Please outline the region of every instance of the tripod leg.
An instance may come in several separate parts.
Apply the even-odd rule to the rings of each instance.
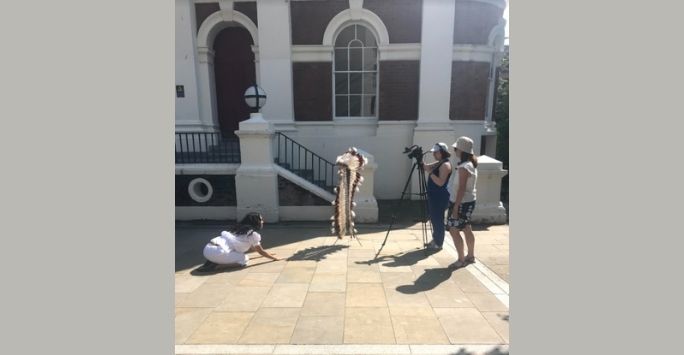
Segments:
[[[418,163],[415,161],[411,169],[408,177],[403,189],[398,205],[395,207],[397,211],[403,205],[404,197],[410,185],[414,170],[419,170]],[[396,219],[396,210],[392,215],[392,217],[386,235],[381,246],[378,250],[374,259],[376,259],[384,247],[387,241],[390,232]]]

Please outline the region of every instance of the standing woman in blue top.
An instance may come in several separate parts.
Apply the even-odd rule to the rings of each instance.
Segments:
[[[449,162],[450,153],[448,151],[448,146],[441,142],[434,145],[431,151],[436,162],[428,164],[424,164],[424,170],[429,173],[427,184],[427,193],[428,207],[433,231],[432,240],[428,246],[431,249],[441,250],[443,245],[445,233],[445,225],[444,218],[448,205],[450,196],[447,183],[451,174],[451,165]]]

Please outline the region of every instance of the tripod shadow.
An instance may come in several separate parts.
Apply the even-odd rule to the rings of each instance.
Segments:
[[[450,278],[455,269],[447,267],[443,268],[425,269],[425,272],[415,280],[413,285],[401,285],[396,288],[397,291],[406,294],[415,294],[433,289],[443,282]]]
[[[326,258],[327,255],[332,254],[343,249],[348,248],[348,246],[344,245],[339,245],[326,245],[308,248],[298,251],[287,259],[287,261],[306,260],[320,261]]]
[[[383,262],[388,260],[392,261],[382,264],[383,266],[392,267],[409,266],[414,265],[421,260],[423,260],[436,253],[435,251],[420,249],[397,255],[386,255],[382,256],[366,261],[356,261],[355,264],[364,264],[369,265]]]

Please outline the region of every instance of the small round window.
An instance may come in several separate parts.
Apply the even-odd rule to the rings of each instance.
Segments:
[[[191,181],[188,186],[188,191],[191,198],[195,201],[201,203],[208,202],[206,201],[210,200],[213,194],[213,188],[209,181],[203,178],[196,178]]]

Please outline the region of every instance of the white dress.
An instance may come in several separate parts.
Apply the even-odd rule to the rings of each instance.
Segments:
[[[237,264],[246,265],[249,259],[246,253],[250,248],[260,244],[261,237],[259,233],[253,232],[249,235],[235,235],[227,231],[223,231],[220,236],[215,237],[205,247],[203,253],[206,259],[217,264]]]

